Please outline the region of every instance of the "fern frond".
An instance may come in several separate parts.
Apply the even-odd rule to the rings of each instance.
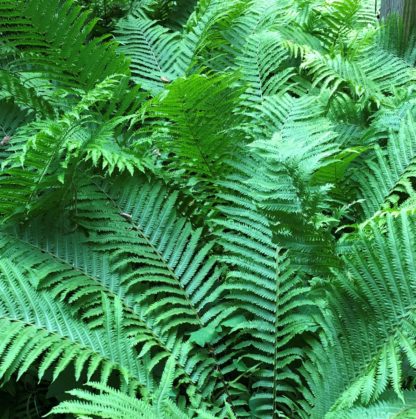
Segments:
[[[310,288],[291,265],[286,255],[281,253],[273,241],[267,218],[258,211],[253,200],[254,191],[249,187],[247,180],[251,178],[258,168],[257,162],[248,159],[242,164],[233,164],[233,174],[220,183],[223,190],[219,195],[222,202],[217,208],[218,213],[213,223],[214,230],[223,249],[222,262],[229,266],[226,285],[228,292],[225,297],[244,314],[244,319],[233,328],[239,332],[236,338],[229,338],[233,343],[223,357],[225,363],[231,356],[241,377],[235,390],[235,397],[249,397],[251,413],[257,417],[264,418],[284,412],[296,411],[296,388],[299,380],[294,363],[301,358],[301,352],[295,342],[297,336],[305,332],[313,323],[312,317],[306,314],[307,307],[314,304],[307,297]],[[244,377],[246,373],[252,377],[253,383],[251,389],[244,389]]]
[[[149,380],[146,385],[148,392],[152,391],[151,375],[167,357],[175,357],[177,364],[177,374],[183,376],[188,385],[189,392],[197,383],[202,386],[201,372],[210,366],[207,362],[207,358],[189,342],[178,334],[176,330],[164,330],[157,317],[148,314],[146,308],[139,305],[140,295],[137,290],[129,288],[129,283],[123,283],[124,276],[111,270],[107,255],[93,250],[82,234],[65,232],[61,229],[54,231],[46,231],[35,224],[13,233],[4,234],[4,249],[10,248],[15,260],[25,260],[25,266],[38,273],[36,279],[36,290],[46,290],[53,300],[64,302],[74,315],[79,317],[93,330],[106,330],[114,312],[102,303],[102,294],[107,295],[107,301],[120,301],[124,326],[124,331],[137,350],[139,359],[146,363]],[[198,389],[194,387],[192,396],[199,404],[202,400]],[[208,385],[213,377],[205,376]]]
[[[388,141],[387,148],[383,149],[378,145],[375,146],[373,156],[368,156],[364,162],[364,168],[355,172],[352,177],[359,184],[359,198],[362,199],[362,206],[365,217],[370,218],[379,211],[400,205],[406,205],[406,200],[414,195],[414,188],[412,182],[412,178],[415,174],[416,140],[416,124],[412,116],[408,115],[403,121],[397,134],[392,134]]]
[[[361,406],[359,407],[355,407],[345,411],[340,411],[327,415],[327,419],[354,419],[358,418],[367,419],[388,419],[392,418],[411,419],[416,413],[416,403],[415,396],[412,391],[406,391],[404,395],[405,402],[391,396],[389,397],[384,397],[381,401],[366,407]]]
[[[157,145],[162,152],[173,154],[173,157],[168,159],[169,166],[181,176],[183,170],[199,181],[208,179],[212,180],[222,175],[225,168],[224,162],[239,148],[243,139],[239,128],[243,119],[236,113],[241,90],[235,83],[237,78],[232,75],[222,75],[214,77],[208,77],[201,75],[194,75],[188,78],[179,80],[167,87],[166,91],[152,102],[148,108],[148,117],[155,119],[163,138],[155,140]]]
[[[189,419],[193,417],[192,412],[186,413],[173,403],[167,394],[162,401],[158,400],[158,395],[162,394],[166,383],[165,377],[171,373],[173,363],[168,361],[162,376],[162,380],[156,393],[152,398],[153,402],[150,403],[136,398],[100,383],[93,382],[87,383],[89,390],[79,389],[68,392],[71,396],[76,397],[76,400],[62,402],[49,413],[54,414],[91,415],[97,417],[107,419],[121,419],[132,418],[155,419]]]
[[[128,182],[124,179],[110,188],[102,188],[98,185],[88,186],[78,192],[77,203],[77,222],[90,232],[89,241],[97,251],[105,252],[110,259],[112,267],[120,276],[120,283],[125,291],[127,302],[131,297],[134,308],[142,319],[162,337],[167,350],[173,351],[191,381],[196,384],[203,397],[211,399],[213,390],[220,393],[227,392],[226,385],[217,383],[217,375],[223,380],[213,341],[202,349],[193,343],[192,333],[205,330],[208,326],[216,328],[233,314],[234,307],[215,306],[215,301],[221,298],[224,288],[220,280],[223,271],[211,253],[212,243],[199,244],[203,230],[195,229],[175,211],[176,194],[170,195],[160,183],[149,183],[144,179],[133,179]],[[156,356],[149,366],[150,370],[157,365],[160,359]],[[150,350],[154,344],[144,345],[143,354]],[[182,332],[185,337],[183,341],[178,337]],[[108,227],[102,229],[103,221]]]
[[[24,263],[16,263],[11,253],[14,249],[5,247],[7,241],[1,240],[3,256],[0,262],[0,284],[1,288],[0,315],[2,342],[0,349],[0,374],[3,382],[7,382],[15,373],[19,377],[33,365],[37,366],[39,379],[50,371],[54,381],[70,363],[75,366],[75,375],[78,380],[82,371],[86,371],[89,378],[99,374],[100,379],[105,383],[113,371],[119,371],[124,380],[134,382],[138,385],[145,385],[142,374],[143,368],[137,360],[130,343],[126,337],[121,338],[120,331],[112,326],[104,333],[93,331],[72,317],[69,311],[62,304],[55,302],[47,292],[38,293],[30,282],[34,280],[34,272],[25,268]]]
[[[254,150],[263,160],[263,166],[251,180],[251,184],[256,191],[256,200],[260,208],[270,220],[275,240],[278,245],[288,250],[292,262],[312,273],[312,272],[327,275],[329,267],[338,265],[335,249],[335,241],[330,232],[330,227],[335,219],[324,215],[331,206],[329,192],[331,185],[314,183],[314,173],[331,163],[338,147],[331,132],[324,129],[322,124],[328,123],[316,113],[315,118],[305,117],[303,113],[298,114],[296,105],[292,116],[289,112],[286,120],[281,126],[281,132],[275,134],[272,140],[258,141],[251,145]],[[300,110],[306,101],[300,100]]]
[[[68,393],[77,400],[65,401],[53,408],[50,414],[67,414],[76,415],[76,417],[96,417],[108,419],[118,419],[133,418],[150,419],[163,418],[166,416],[158,416],[154,408],[148,403],[131,396],[127,395],[120,391],[107,386],[104,386],[97,383],[92,382],[87,385],[92,390],[86,390],[80,389],[76,390],[72,390]],[[91,392],[98,391],[99,393]]]
[[[179,52],[179,35],[168,31],[168,29],[154,23],[154,21],[141,17],[128,16],[126,19],[120,21],[117,26],[117,39],[121,46],[121,51],[125,53],[131,60],[130,68],[132,72],[133,80],[147,90],[156,93],[163,89],[164,85],[175,79],[180,75],[175,67]]]
[[[13,144],[15,141],[13,137],[17,129],[22,125],[31,121],[34,117],[30,113],[23,111],[12,101],[0,101],[0,157],[1,165],[9,157]]]
[[[228,20],[234,6],[239,4],[240,0],[232,0],[229,2],[224,2],[220,0],[204,0],[199,2],[197,8],[190,16],[185,26],[183,36],[180,45],[180,54],[177,61],[177,69],[183,75],[188,75],[191,69],[198,68],[198,64],[204,68],[207,62],[198,63],[198,60],[205,48],[214,42],[217,36],[216,31],[212,30],[220,21]]]
[[[113,74],[125,74],[128,70],[126,61],[121,57],[117,56],[115,43],[105,42],[100,38],[89,39],[92,30],[97,20],[90,19],[87,12],[70,0],[62,2],[58,0],[32,0],[28,2],[24,1],[4,0],[2,4],[0,24],[0,30],[2,34],[2,41],[5,45],[20,50],[16,60],[8,64],[8,69],[14,71],[18,70],[23,71],[28,70],[41,80],[54,80],[60,87],[89,89]]]
[[[206,321],[202,315],[209,306],[209,302],[220,295],[222,287],[215,287],[221,272],[216,266],[215,259],[209,255],[212,244],[208,243],[199,248],[198,243],[203,231],[194,229],[184,219],[177,217],[174,207],[177,195],[169,195],[161,184],[150,184],[142,179],[141,184],[131,181],[121,189],[116,186],[107,191],[94,187],[79,191],[77,209],[80,223],[91,232],[91,241],[97,248],[107,252],[111,251],[111,257],[114,269],[122,271],[130,266],[139,264],[140,269],[126,270],[123,282],[130,288],[135,286],[144,287],[140,297],[140,302],[148,307],[148,313],[161,315],[159,321],[168,329],[182,324],[197,325]],[[157,301],[153,301],[157,283],[162,287]],[[108,219],[108,228],[101,232],[100,225],[104,219]],[[213,317],[209,310],[205,315],[207,319]],[[183,310],[179,318],[177,313],[180,306]],[[146,284],[153,284],[152,288],[147,289]],[[198,288],[204,282],[204,288]],[[128,245],[129,238],[133,242]]]
[[[383,217],[369,222],[354,236],[348,240],[350,247],[344,257],[345,267],[344,271],[336,270],[337,280],[328,294],[330,301],[325,313],[331,335],[325,343],[316,345],[313,349],[313,360],[306,364],[307,378],[312,390],[311,401],[315,406],[310,417],[322,418],[328,411],[335,412],[349,408],[356,402],[366,405],[380,397],[388,387],[392,388],[399,398],[403,401],[403,362],[407,362],[414,368],[415,363],[414,316],[414,298],[415,240],[416,234],[412,214],[403,209],[400,213],[387,214]],[[312,363],[321,365],[318,372]]]
[[[3,70],[0,73],[0,81],[1,85],[0,92],[0,99],[10,101],[12,101],[22,109],[22,111],[45,117],[52,117],[54,114],[51,98],[44,92],[37,89],[29,83],[21,79],[19,75],[10,73]]]
[[[286,49],[281,46],[281,37],[279,32],[262,32],[249,37],[244,52],[239,58],[237,64],[242,70],[243,75],[249,86],[242,97],[243,101],[242,105],[251,110],[252,108],[257,109],[263,105],[264,97],[270,96],[283,93],[290,88],[289,80],[294,74],[293,69],[282,64],[289,59],[289,55]]]
[[[322,89],[330,89],[333,93],[344,86],[348,86],[353,97],[362,98],[362,100],[371,100],[378,104],[383,102],[385,96],[394,88],[398,88],[405,85],[415,78],[414,70],[405,62],[392,54],[373,47],[369,47],[360,52],[359,56],[353,60],[344,58],[339,54],[333,57],[329,57],[313,52],[307,55],[302,65],[303,69],[307,70],[313,79],[313,86],[318,86]],[[375,57],[375,59],[369,59],[369,57]]]
[[[101,166],[111,173],[116,167],[121,171],[126,169],[132,172],[136,168],[142,169],[140,160],[135,153],[127,154],[113,138],[116,127],[126,119],[122,117],[111,119],[107,121],[97,120],[95,115],[90,113],[89,109],[99,103],[112,99],[113,89],[119,78],[114,77],[100,83],[86,94],[82,98],[72,109],[64,114],[60,119],[35,121],[27,126],[14,135],[12,147],[7,150],[11,153],[2,166],[6,168],[0,175],[0,212],[7,218],[26,215],[30,212],[36,213],[42,208],[50,207],[59,202],[66,203],[68,190],[72,187],[73,180],[83,161],[91,159],[94,166],[101,162]]]

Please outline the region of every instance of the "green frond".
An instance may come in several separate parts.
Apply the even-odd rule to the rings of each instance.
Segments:
[[[0,91],[0,99],[11,102],[12,101],[24,112],[44,116],[53,116],[54,112],[52,107],[53,99],[51,96],[51,91],[47,91],[45,88],[41,89],[34,83],[17,74],[16,74],[2,70],[0,72],[0,82],[1,86]]]
[[[360,51],[354,59],[344,58],[340,53],[332,57],[328,57],[315,52],[308,53],[302,65],[302,69],[305,69],[313,79],[313,86],[318,86],[322,89],[329,89],[333,93],[345,86],[349,87],[352,96],[364,100],[371,100],[378,104],[384,101],[385,96],[394,89],[406,85],[409,81],[414,79],[415,75],[414,69],[407,63],[393,54],[375,47],[371,46]]]
[[[102,295],[106,294],[107,300],[120,301],[125,332],[130,336],[131,342],[138,349],[139,359],[145,360],[149,367],[148,374],[168,357],[173,355],[177,357],[178,373],[185,375],[189,381],[197,381],[200,373],[198,366],[204,359],[200,353],[192,353],[193,346],[185,342],[173,331],[164,332],[155,317],[146,315],[145,311],[137,303],[137,292],[133,292],[124,284],[120,275],[110,269],[108,257],[102,253],[94,252],[81,234],[67,232],[60,230],[54,231],[45,231],[34,225],[14,234],[10,233],[4,235],[4,248],[10,248],[15,260],[25,260],[25,266],[30,267],[31,271],[36,272],[36,285],[38,290],[46,290],[53,300],[64,302],[78,318],[78,316],[94,330],[105,330],[114,312],[102,304]],[[152,384],[150,380],[146,386],[150,392]]]
[[[121,189],[118,183],[111,188],[101,190],[99,185],[86,188],[78,191],[77,204],[78,222],[90,231],[89,241],[99,250],[109,252],[113,267],[117,271],[123,272],[123,282],[129,288],[137,287],[142,290],[139,297],[140,304],[146,306],[149,314],[160,316],[159,321],[168,330],[184,324],[202,325],[215,314],[215,310],[209,309],[210,303],[221,294],[222,290],[217,283],[222,270],[216,266],[216,259],[209,254],[212,246],[209,242],[198,246],[203,231],[193,229],[189,222],[177,215],[175,210],[176,194],[168,195],[162,184],[149,183],[143,178],[139,184],[137,178],[126,183],[125,178]],[[157,301],[153,300],[157,285],[161,287]],[[100,227],[105,219],[108,227],[103,230]],[[182,310],[181,316],[177,315]]]
[[[185,412],[173,403],[169,395],[165,395],[162,400],[159,400],[159,396],[166,391],[166,384],[167,376],[172,374],[173,362],[168,361],[164,370],[160,384],[156,393],[152,398],[152,403],[147,402],[128,395],[108,386],[95,382],[91,382],[87,384],[89,390],[79,389],[70,391],[69,394],[77,399],[62,402],[49,413],[52,414],[64,414],[83,415],[92,415],[96,417],[107,419],[124,419],[128,418],[159,419],[188,419],[195,417],[192,412]],[[210,414],[205,411],[200,411],[200,414]]]
[[[194,12],[190,15],[186,24],[185,23],[183,34],[180,45],[180,54],[177,61],[177,68],[180,73],[187,76],[191,70],[201,67],[205,69],[206,65],[205,60],[200,60],[200,56],[206,51],[206,48],[212,48],[212,44],[217,42],[217,37],[214,28],[223,21],[227,21],[233,12],[233,8],[241,3],[241,0],[232,0],[228,2],[224,2],[220,0],[201,0],[198,4]],[[210,55],[208,59],[213,59]]]
[[[116,184],[111,190],[103,190],[97,185],[88,185],[77,191],[77,222],[91,233],[87,242],[75,234],[63,240],[57,235],[43,238],[36,238],[37,231],[27,231],[27,240],[50,253],[60,264],[54,269],[61,274],[42,280],[41,285],[50,288],[53,295],[70,303],[77,310],[83,310],[96,326],[100,307],[97,303],[97,294],[104,292],[117,295],[122,299],[127,316],[136,331],[135,340],[142,345],[141,356],[150,356],[149,371],[170,353],[174,354],[188,379],[198,385],[207,398],[215,385],[215,377],[212,373],[217,363],[215,353],[199,347],[178,337],[178,331],[185,332],[185,336],[210,324],[218,324],[232,314],[233,308],[216,307],[213,303],[220,297],[224,289],[220,282],[222,270],[210,252],[212,246],[208,243],[198,246],[202,231],[193,229],[187,221],[175,213],[176,194],[169,196],[162,184],[152,184],[136,178],[131,180],[128,188],[124,179],[122,190]],[[105,258],[99,257],[88,251],[88,245],[93,245],[96,252],[105,252]],[[100,228],[104,219],[109,228]],[[113,271],[108,272],[108,257]],[[63,277],[66,281],[64,286],[59,285]],[[48,266],[55,266],[49,261]]]
[[[244,2],[244,7],[236,17],[225,28],[221,27],[221,34],[227,45],[220,53],[228,55],[229,66],[237,71],[239,67],[238,61],[251,61],[254,53],[253,48],[256,41],[256,35],[259,35],[260,40],[263,32],[272,31],[277,24],[287,25],[290,21],[290,14],[293,3],[289,0],[281,1],[277,3],[271,0],[258,0],[260,1]],[[251,69],[253,64],[249,64]]]
[[[5,101],[1,100],[0,103],[0,159],[2,165],[4,160],[6,160],[10,153],[10,150],[14,141],[13,137],[17,129],[22,125],[32,120],[33,116],[27,112],[23,111],[12,101]]]
[[[0,0],[0,389],[1,419],[47,414],[83,418],[309,419],[414,417],[416,377],[415,300],[416,257],[414,135],[416,39],[397,17],[378,21],[376,0]]]
[[[155,143],[162,154],[174,154],[166,160],[170,170],[182,177],[184,172],[190,175],[190,187],[193,178],[196,182],[209,179],[211,181],[221,176],[226,168],[225,161],[231,157],[241,145],[243,137],[240,127],[243,119],[236,113],[241,90],[236,84],[236,75],[223,75],[212,77],[201,75],[194,75],[188,78],[179,79],[167,87],[163,94],[149,104],[146,116],[152,120],[160,133],[160,138],[156,137]]]
[[[223,190],[219,196],[223,202],[217,209],[219,213],[213,223],[220,244],[224,251],[220,261],[229,266],[226,285],[228,292],[225,297],[244,314],[244,319],[233,329],[239,332],[236,342],[228,349],[232,354],[224,354],[224,362],[232,356],[240,375],[241,382],[236,388],[236,397],[244,397],[243,385],[246,372],[253,378],[252,392],[249,396],[250,413],[260,418],[267,418],[274,414],[296,411],[296,388],[299,378],[294,364],[302,357],[301,352],[295,343],[296,337],[312,327],[313,319],[305,311],[314,304],[307,296],[310,287],[291,265],[288,258],[273,241],[267,218],[257,211],[253,198],[253,192],[247,182],[256,170],[256,162],[247,160],[244,164],[233,165],[233,174],[221,183]]]
[[[294,74],[293,68],[284,66],[285,62],[289,60],[289,55],[286,49],[282,47],[281,36],[278,32],[265,31],[251,36],[248,39],[245,50],[239,58],[238,65],[241,69],[245,80],[249,85],[243,96],[243,106],[247,107],[249,111],[261,111],[266,97],[270,97],[278,93],[282,94],[291,87],[288,82]]]
[[[416,415],[416,403],[415,396],[412,391],[408,391],[404,395],[405,402],[393,397],[384,397],[383,400],[367,407],[357,407],[344,411],[340,411],[327,415],[328,419],[354,419],[358,418],[363,419],[388,419],[392,418],[403,419],[410,419]]]
[[[262,158],[262,166],[249,182],[256,191],[256,200],[260,209],[264,212],[270,221],[275,241],[279,246],[288,250],[293,263],[310,273],[327,275],[329,267],[338,266],[339,262],[335,250],[335,242],[329,228],[338,222],[327,213],[331,206],[329,193],[331,184],[320,184],[314,181],[314,175],[331,163],[338,149],[334,134],[329,131],[330,125],[320,114],[319,107],[314,106],[318,113],[305,117],[296,111],[312,100],[299,100],[300,104],[290,108],[280,126],[280,132],[276,133],[271,140],[257,141],[250,145],[255,153]]]
[[[33,270],[26,268],[24,262],[16,263],[12,255],[13,247],[3,248],[8,243],[2,240],[2,258],[0,262],[0,283],[1,289],[0,312],[1,331],[0,364],[0,375],[3,382],[7,382],[14,375],[21,377],[32,365],[36,365],[40,380],[47,373],[54,381],[71,363],[75,368],[75,375],[78,380],[84,370],[89,378],[98,375],[99,379],[105,383],[113,371],[118,371],[125,381],[132,381],[138,385],[145,386],[143,367],[137,360],[129,340],[114,323],[108,324],[105,331],[92,331],[82,323],[74,318],[64,305],[56,301],[46,292],[38,293],[32,283],[35,281]],[[110,318],[117,312],[117,301],[114,306],[115,310],[107,313]]]
[[[14,134],[12,144],[8,147],[9,157],[3,163],[3,170],[0,177],[0,213],[7,218],[25,216],[30,212],[37,213],[41,208],[54,205],[60,202],[65,204],[79,170],[85,161],[91,160],[93,165],[99,165],[110,174],[116,169],[121,171],[127,170],[131,173],[136,169],[144,169],[141,160],[133,151],[126,153],[127,148],[120,145],[114,137],[117,127],[126,121],[126,117],[119,117],[104,121],[102,117],[90,114],[89,109],[99,103],[110,100],[113,95],[113,90],[119,78],[114,77],[102,82],[82,97],[76,105],[59,119],[51,119],[36,121],[24,126]]]
[[[360,30],[360,36],[366,35],[366,29],[373,27],[376,23],[376,17],[374,11],[374,6],[365,1],[359,0],[337,0],[330,2],[323,2],[322,6],[318,6],[315,11],[318,18],[320,27],[317,29],[318,35],[323,41],[326,47],[330,50],[336,48],[340,45],[345,47],[352,35],[351,32]],[[354,49],[354,44],[350,46]]]
[[[415,174],[416,140],[415,122],[412,116],[408,115],[402,122],[398,134],[391,134],[386,148],[384,149],[377,145],[371,155],[366,158],[362,169],[356,171],[353,175],[353,179],[359,184],[359,196],[365,217],[370,218],[379,211],[401,205],[406,206],[406,200],[414,196],[414,187],[412,182],[412,178]]]
[[[89,39],[92,30],[97,20],[89,19],[89,14],[71,0],[64,1],[56,0],[32,0],[28,2],[24,1],[4,0],[2,4],[1,13],[0,30],[2,34],[2,43],[9,47],[17,48],[19,52],[16,58],[8,64],[7,69],[13,72],[17,71],[24,72],[29,70],[33,78],[39,78],[43,83],[47,80],[53,80],[61,87],[89,89],[106,78],[114,74],[125,74],[127,69],[127,63],[121,58],[116,55],[116,43],[106,42],[99,38]]]
[[[176,62],[178,58],[179,50],[179,34],[176,34],[150,20],[143,17],[134,17],[130,15],[127,18],[120,21],[117,26],[117,40],[121,45],[120,49],[131,61],[130,65],[133,80],[147,90],[156,93],[163,89],[164,85],[176,79],[180,74],[176,69]]]
[[[326,330],[333,330],[325,343],[318,344],[312,348],[313,358],[306,366],[308,381],[312,389],[311,402],[314,406],[311,417],[322,418],[327,411],[334,412],[349,408],[356,402],[366,405],[380,397],[389,386],[403,402],[403,370],[405,361],[414,368],[416,348],[413,334],[414,326],[414,297],[415,239],[414,216],[403,210],[398,213],[387,214],[381,218],[371,221],[362,227],[359,232],[348,240],[350,247],[344,257],[345,269],[335,271],[337,279],[331,290],[327,294],[329,301],[325,316]],[[320,365],[320,372],[311,363]]]
[[[127,418],[148,419],[164,418],[167,416],[158,416],[156,410],[148,403],[126,394],[110,387],[105,386],[92,382],[87,385],[91,390],[73,390],[68,393],[73,397],[77,399],[75,400],[62,402],[56,407],[52,409],[51,414],[67,414],[76,415],[76,417],[96,417],[108,419],[123,419]],[[176,415],[171,418],[181,418]],[[98,391],[99,393],[92,392],[92,390]],[[186,418],[187,416],[181,416]]]

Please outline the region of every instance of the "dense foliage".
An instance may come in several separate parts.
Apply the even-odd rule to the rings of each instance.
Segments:
[[[45,414],[83,418],[260,418],[371,419],[416,417],[416,193],[416,52],[412,40],[405,43],[402,23],[394,17],[380,25],[373,0],[95,0],[0,0],[0,215],[0,418],[40,417]]]

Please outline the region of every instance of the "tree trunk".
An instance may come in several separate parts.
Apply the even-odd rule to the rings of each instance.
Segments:
[[[416,0],[382,0],[380,14],[382,19],[386,18],[389,14],[397,14],[403,19],[405,36],[408,37],[413,30],[415,29],[416,25]]]

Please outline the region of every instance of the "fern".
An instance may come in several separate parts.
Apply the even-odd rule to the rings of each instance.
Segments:
[[[3,70],[0,74],[0,78],[2,85],[0,96],[2,100],[12,101],[24,111],[42,115],[43,116],[52,116],[53,112],[51,104],[52,101],[48,94],[49,93],[36,88],[38,86],[32,86],[24,80],[22,76],[10,73]]]
[[[386,150],[377,145],[375,146],[374,157],[365,159],[365,170],[359,172],[354,177],[360,186],[360,196],[365,216],[369,218],[379,211],[398,204],[404,201],[403,205],[406,205],[405,201],[414,194],[413,189],[412,178],[414,174],[413,163],[415,155],[414,144],[415,135],[414,128],[415,124],[410,114],[402,123],[399,131],[396,136],[392,134]]]
[[[286,49],[281,46],[281,38],[279,32],[263,32],[263,33],[252,35],[247,43],[247,49],[241,57],[239,64],[243,70],[243,73],[250,86],[247,90],[244,95],[243,105],[250,109],[252,108],[259,111],[268,97],[281,93],[290,88],[288,81],[293,75],[293,69],[289,67],[279,72],[280,67],[283,67],[283,63],[289,59],[289,55]]]
[[[244,139],[241,128],[243,120],[237,113],[237,106],[241,91],[239,87],[235,85],[236,78],[228,75],[209,78],[201,75],[195,75],[186,79],[180,79],[168,87],[164,94],[150,103],[147,114],[149,118],[155,119],[159,133],[156,138],[155,143],[162,154],[170,152],[174,155],[165,162],[180,176],[183,171],[196,178],[194,182],[216,179],[226,168],[225,161],[238,151],[240,144]]]
[[[405,396],[406,404],[403,404],[403,402],[392,397],[388,398],[368,407],[358,407],[343,411],[338,412],[328,416],[330,419],[333,417],[347,419],[359,417],[365,419],[379,419],[395,417],[406,419],[410,419],[415,414],[414,399],[414,395],[412,392],[408,392]]]
[[[7,169],[2,172],[0,182],[2,189],[0,195],[0,211],[8,217],[12,217],[31,212],[36,212],[36,207],[41,207],[48,202],[58,202],[65,199],[67,188],[63,187],[71,184],[82,161],[79,155],[80,151],[85,155],[84,160],[91,160],[95,166],[102,161],[102,167],[111,172],[116,168],[121,171],[126,169],[133,173],[135,168],[141,168],[141,161],[138,157],[126,153],[113,138],[115,128],[123,122],[123,117],[111,119],[107,122],[94,120],[94,116],[85,111],[97,103],[108,100],[113,94],[112,90],[117,79],[106,80],[84,96],[74,108],[65,114],[58,120],[35,121],[14,136],[12,153],[3,164]],[[10,201],[10,196],[17,193],[18,197],[14,201]],[[31,135],[29,141],[27,135]]]
[[[293,262],[310,272],[324,274],[329,267],[338,265],[334,247],[335,243],[328,230],[336,219],[325,214],[331,206],[329,192],[331,185],[327,184],[315,184],[313,178],[315,173],[325,167],[338,150],[330,131],[321,131],[322,126],[318,125],[318,119],[311,122],[302,120],[296,112],[298,108],[294,106],[293,118],[290,114],[282,127],[281,133],[276,133],[272,140],[255,142],[251,145],[259,156],[264,160],[263,167],[252,180],[252,185],[258,192],[256,198],[260,207],[267,215],[271,221],[275,239],[280,246],[288,249],[292,253]]]
[[[134,81],[139,84],[144,88],[153,92],[157,92],[161,90],[165,84],[170,82],[180,75],[175,68],[176,61],[178,58],[178,36],[159,25],[155,25],[154,21],[141,17],[136,17],[130,16],[118,23],[117,30],[118,35],[117,38],[121,45],[121,50],[132,60],[130,65]]]
[[[87,40],[96,21],[90,20],[87,13],[70,1],[65,2],[45,0],[21,1],[5,0],[2,5],[0,30],[3,34],[2,41],[6,46],[17,48],[19,53],[17,57],[9,63],[8,68],[13,71],[19,70],[28,71],[27,66],[41,81],[53,80],[61,86],[88,89],[92,87],[97,83],[114,74],[125,73],[126,67],[126,62],[116,56],[114,43],[104,43],[99,39]]]
[[[220,243],[224,250],[221,260],[230,267],[227,277],[226,287],[229,292],[228,299],[242,311],[246,319],[236,329],[240,331],[232,357],[238,360],[237,366],[242,382],[245,374],[251,374],[253,381],[253,393],[248,395],[251,412],[258,417],[268,417],[281,413],[296,410],[295,388],[298,377],[294,365],[302,356],[295,343],[296,337],[312,326],[313,322],[311,318],[303,313],[303,309],[314,304],[307,296],[309,288],[297,271],[293,269],[286,255],[273,242],[267,219],[257,211],[252,199],[252,190],[247,186],[247,182],[256,170],[256,162],[247,160],[245,165],[233,165],[234,174],[229,176],[221,185],[224,189],[220,196],[224,203],[218,206],[219,213],[214,221],[214,227]],[[237,391],[250,391],[238,383]]]
[[[78,321],[59,303],[53,300],[48,293],[37,293],[32,285],[28,283],[26,275],[33,278],[33,273],[26,267],[12,266],[13,257],[8,256],[9,250],[5,250],[8,241],[2,240],[3,253],[8,259],[1,261],[2,297],[1,305],[2,341],[1,349],[2,359],[0,371],[3,382],[7,382],[14,373],[20,378],[39,358],[38,375],[41,379],[49,370],[54,381],[70,363],[75,366],[75,377],[79,378],[84,368],[90,378],[100,370],[100,379],[105,383],[113,370],[118,370],[126,383],[131,381],[137,385],[141,384],[143,367],[135,360],[129,340],[120,341],[116,336],[117,329],[113,329],[117,318],[118,304],[115,303],[114,310],[107,313],[109,323],[105,332],[92,332]],[[114,313],[113,319],[110,313]]]
[[[315,406],[312,411],[312,417],[321,417],[326,412],[349,408],[358,400],[365,405],[382,395],[388,385],[392,386],[398,397],[402,400],[403,361],[407,359],[411,366],[414,362],[412,284],[415,234],[412,222],[412,215],[403,210],[399,213],[387,214],[383,219],[368,222],[358,233],[358,238],[351,243],[351,248],[345,256],[345,271],[336,271],[338,280],[328,294],[330,298],[328,310],[333,316],[327,327],[333,334],[325,345],[313,348],[318,357],[310,362],[318,362],[323,367],[318,380],[316,371],[312,371],[310,363],[305,367],[311,373],[308,379],[312,388]],[[343,360],[342,364],[338,362],[340,356]],[[324,383],[330,377],[337,377]]]
[[[0,5],[0,218],[0,397],[5,417],[60,415],[67,417],[221,418],[367,418],[414,417],[415,361],[414,312],[414,167],[415,60],[414,37],[406,43],[402,22],[396,17],[378,23],[375,0],[191,0],[93,0],[1,0]]]
[[[23,259],[24,254],[33,255],[28,263],[45,264],[51,268],[40,282],[40,286],[46,287],[54,297],[68,302],[76,313],[83,313],[83,319],[95,327],[104,327],[99,318],[103,306],[99,299],[104,291],[110,299],[122,298],[122,308],[135,332],[133,341],[142,345],[140,356],[145,358],[150,372],[169,354],[175,354],[181,367],[180,373],[185,375],[190,382],[194,382],[207,398],[215,383],[214,371],[218,369],[216,354],[211,346],[209,350],[196,349],[189,337],[193,331],[205,328],[208,323],[216,324],[230,317],[234,309],[213,306],[212,302],[221,295],[222,287],[217,283],[222,270],[215,266],[215,258],[209,256],[210,245],[195,248],[202,231],[192,231],[191,226],[175,216],[174,208],[175,196],[161,196],[161,184],[157,188],[143,182],[143,186],[136,194],[137,202],[132,201],[133,183],[129,193],[121,197],[111,196],[111,191],[103,191],[95,185],[87,186],[78,192],[78,220],[93,233],[103,218],[110,220],[114,230],[110,230],[104,235],[98,231],[89,238],[97,252],[111,253],[111,271],[107,259],[88,251],[88,243],[77,235],[61,240],[59,233],[49,235],[34,227],[24,232],[24,240],[28,244],[20,251]],[[35,253],[34,246],[48,252],[50,256],[45,258],[42,253]],[[178,339],[177,333],[182,330],[187,331],[183,339]],[[136,243],[135,247],[122,245],[128,242],[128,238]],[[160,208],[158,218],[150,209]],[[91,196],[96,200],[91,208]],[[60,285],[65,277],[65,287]],[[166,198],[165,204],[159,197]]]
[[[175,375],[174,370],[175,360],[171,357],[166,364],[159,387],[152,397],[152,405],[99,383],[89,382],[89,387],[93,390],[100,391],[99,395],[85,390],[74,390],[69,393],[77,398],[81,401],[71,401],[62,403],[51,411],[51,413],[69,413],[77,415],[92,415],[103,418],[124,418],[128,417],[141,418],[169,418],[184,419],[192,417],[183,412],[173,404],[169,397],[172,390],[173,379]]]

